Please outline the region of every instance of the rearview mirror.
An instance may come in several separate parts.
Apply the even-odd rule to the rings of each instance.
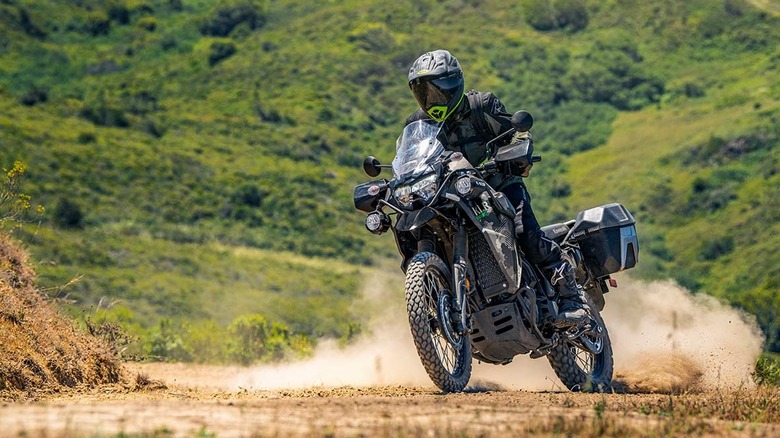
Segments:
[[[363,168],[366,174],[371,177],[377,177],[381,172],[381,167],[379,160],[372,156],[368,156],[363,163]]]
[[[517,112],[512,115],[511,120],[512,125],[517,131],[522,132],[526,132],[530,130],[533,125],[534,120],[530,113],[526,111],[522,110]]]

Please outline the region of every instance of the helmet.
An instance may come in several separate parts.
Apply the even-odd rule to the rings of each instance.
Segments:
[[[464,95],[464,81],[461,67],[457,59],[446,50],[436,50],[424,54],[415,60],[410,69],[408,77],[411,90],[423,110],[433,119],[438,122],[446,120],[460,104]]]

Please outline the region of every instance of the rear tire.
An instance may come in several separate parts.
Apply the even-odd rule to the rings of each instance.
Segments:
[[[418,354],[427,373],[435,385],[445,392],[461,392],[466,386],[470,378],[472,365],[471,345],[469,337],[456,335],[456,345],[449,341],[442,324],[448,324],[448,330],[452,338],[452,321],[440,321],[438,308],[440,299],[451,298],[451,275],[448,268],[438,255],[430,252],[421,252],[414,256],[407,265],[405,289],[410,328]]]
[[[613,359],[611,343],[607,329],[601,316],[592,300],[588,297],[588,304],[591,310],[591,316],[602,327],[601,340],[602,347],[600,353],[595,354],[567,341],[562,341],[554,348],[550,352],[547,357],[555,373],[566,387],[571,391],[594,392],[606,392],[610,390],[613,371]]]

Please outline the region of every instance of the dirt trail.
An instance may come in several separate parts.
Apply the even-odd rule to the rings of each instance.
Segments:
[[[683,435],[720,436],[778,436],[780,432],[780,392],[754,391],[671,395],[657,394],[579,394],[564,392],[539,392],[491,390],[445,395],[430,387],[402,386],[315,388],[289,390],[224,392],[193,386],[171,384],[166,388],[130,391],[109,387],[87,393],[65,395],[34,404],[7,404],[0,407],[0,436],[53,437],[84,437],[126,435],[149,436],[205,436],[228,437],[277,436],[508,436],[573,434],[578,435],[649,436]],[[207,370],[173,365],[168,371],[193,380]],[[765,406],[775,413],[751,414],[739,413],[739,406]],[[162,371],[166,366],[135,368],[141,371]],[[220,371],[210,366],[207,372]]]
[[[129,375],[142,377],[140,387],[104,386],[84,392],[72,391],[35,402],[0,405],[0,437],[13,436],[66,438],[125,435],[246,437],[259,436],[521,436],[529,435],[642,436],[780,436],[780,389],[754,388],[748,375],[761,347],[761,337],[751,319],[705,296],[694,296],[670,283],[641,283],[617,276],[621,287],[608,295],[604,316],[614,345],[616,387],[629,393],[613,394],[581,394],[565,392],[546,361],[521,357],[507,367],[477,364],[466,394],[441,394],[432,386],[416,356],[405,320],[398,276],[380,273],[366,283],[388,285],[386,290],[370,289],[363,295],[375,307],[369,335],[344,349],[322,341],[312,360],[279,366],[233,367],[174,364],[127,364]]]

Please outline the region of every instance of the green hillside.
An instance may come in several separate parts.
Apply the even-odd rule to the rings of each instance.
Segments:
[[[633,2],[576,0],[525,0],[512,5],[495,0],[430,0],[310,2],[243,0],[82,0],[73,2],[0,0],[0,166],[9,170],[18,159],[28,165],[20,190],[47,211],[15,231],[37,259],[40,283],[72,313],[90,321],[118,323],[139,339],[134,351],[164,358],[207,361],[268,359],[305,352],[318,337],[350,338],[360,331],[368,318],[359,298],[364,276],[381,260],[395,255],[391,236],[371,237],[351,202],[352,187],[365,179],[359,164],[370,153],[389,163],[403,119],[416,108],[405,81],[408,65],[423,51],[448,47],[465,66],[467,87],[493,91],[513,110],[523,108],[536,115],[535,144],[544,157],[529,180],[537,215],[543,223],[573,217],[579,209],[621,200],[637,216],[642,258],[637,274],[647,278],[674,278],[689,289],[722,297],[756,314],[768,337],[767,349],[780,352],[779,220],[780,21],[775,1],[710,0]],[[254,359],[241,356],[241,333],[258,326],[276,343],[275,351]]]

